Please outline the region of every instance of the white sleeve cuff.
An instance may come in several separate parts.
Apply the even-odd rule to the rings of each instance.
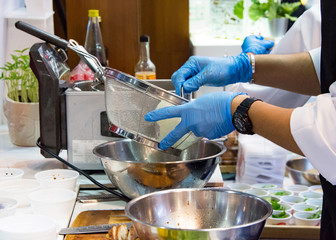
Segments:
[[[320,47],[309,51],[309,53],[312,59],[314,66],[319,82],[321,82],[320,79],[320,63],[321,51],[321,47]]]

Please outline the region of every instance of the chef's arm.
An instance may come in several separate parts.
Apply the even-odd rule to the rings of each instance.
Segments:
[[[303,53],[294,54],[286,55],[255,55],[255,72],[252,76],[256,84],[278,88],[307,95],[316,95],[320,94],[320,85],[319,81],[314,65],[311,55],[307,52]]]
[[[291,115],[294,109],[288,109],[279,107],[260,101],[255,101],[252,105],[248,112],[248,115],[251,120],[253,127],[252,131],[259,135],[264,137],[269,140],[288,150],[298,154],[303,155],[301,151],[294,140],[290,128],[290,121]],[[248,96],[244,95],[238,95],[232,100],[231,105],[231,114],[233,114],[239,104]]]

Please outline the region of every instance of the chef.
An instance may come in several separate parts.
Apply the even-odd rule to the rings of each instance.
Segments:
[[[336,38],[336,3],[332,0],[321,0],[322,30],[322,40],[321,47],[300,53],[292,54],[284,54],[258,55],[242,53],[240,55],[221,58],[191,57],[172,77],[175,87],[183,85],[184,91],[191,92],[196,91],[201,85],[222,86],[239,82],[253,82],[259,85],[269,86],[310,96],[316,96],[316,101],[297,108],[284,108],[264,102],[260,99],[253,98],[242,92],[217,92],[204,95],[187,104],[159,109],[149,113],[144,117],[148,121],[156,121],[176,117],[182,118],[180,124],[160,142],[160,148],[165,149],[171,146],[186,133],[191,131],[197,136],[212,139],[226,135],[235,129],[242,134],[252,134],[256,133],[295,153],[306,156],[321,174],[321,182],[324,193],[321,227],[321,239],[336,239],[336,207],[334,203],[336,198],[336,98],[336,46],[334,42]],[[318,78],[320,72],[321,82]]]
[[[308,10],[303,13],[280,41],[276,45],[272,50],[271,54],[287,54],[298,53],[311,50],[321,46],[321,26],[320,1],[314,1]],[[237,83],[230,88],[230,91],[238,92],[242,91],[247,93],[251,96],[260,98],[264,101],[281,107],[296,107],[301,106],[311,99],[312,96],[304,95],[275,88],[251,84],[245,83]],[[257,54],[265,54],[269,53],[269,49],[273,46],[270,42],[270,40],[266,40],[261,36],[254,36],[252,35],[245,38],[242,48],[243,52],[247,53],[250,52]],[[317,69],[317,73],[319,77],[319,70]]]

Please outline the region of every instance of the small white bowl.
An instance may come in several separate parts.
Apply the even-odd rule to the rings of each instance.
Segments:
[[[282,189],[272,189],[268,190],[268,191],[271,196],[279,197],[280,198],[284,196],[292,196],[293,194],[293,192],[288,190]]]
[[[304,212],[297,212],[292,216],[294,216],[294,220],[296,225],[311,226],[318,226],[320,225],[321,215],[319,215],[319,218],[310,219],[308,219],[314,215],[314,213]]]
[[[53,220],[46,216],[37,215],[29,214],[21,214],[23,215],[16,214],[16,215],[3,218],[0,219],[0,239],[21,240],[21,239],[28,240],[35,240],[39,239],[48,240],[57,240],[57,225]]]
[[[275,218],[273,213],[266,221],[266,224],[271,225],[290,225],[291,219],[292,219],[292,215],[291,214],[286,212],[286,217],[280,218]],[[278,215],[277,213],[276,215]]]
[[[299,196],[304,198],[306,199],[317,198],[322,198],[323,196],[323,194],[322,193],[307,191],[303,191],[305,192],[301,192],[300,191]]]
[[[58,188],[52,188],[50,189],[43,189],[30,193],[28,197],[32,207],[34,213],[39,214],[46,215],[56,220],[60,220],[68,218],[71,214],[76,198],[77,194],[75,192],[68,189]]]
[[[299,196],[291,195],[293,196],[283,196],[281,199],[282,202],[287,204],[292,205],[299,203],[304,203],[304,198],[303,198]]]
[[[295,196],[296,195],[298,196],[300,192],[307,191],[309,190],[309,187],[304,185],[295,184],[293,185],[286,186],[284,187],[286,191],[287,190],[288,190],[293,192]]]
[[[312,205],[311,205],[304,203],[300,203],[298,204],[294,204],[293,207],[294,212],[304,212],[315,213],[319,211],[320,210],[319,207]]]
[[[29,206],[28,194],[41,188],[41,184],[36,180],[32,179],[13,179],[15,180],[0,181],[0,196],[4,196],[14,198],[18,201],[19,205],[18,207],[22,207]]]
[[[253,184],[252,187],[255,188],[265,190],[274,189],[278,187],[276,184],[268,183],[255,183],[257,184]]]
[[[44,188],[65,188],[70,190],[75,191],[77,180],[79,176],[79,173],[73,170],[67,169],[53,169],[51,170],[47,170],[39,172],[35,174],[35,179],[39,181],[41,184],[43,189]]]
[[[0,197],[0,218],[6,217],[9,216],[14,215],[18,206],[18,201],[16,199],[12,198],[4,197]]]
[[[315,192],[322,193],[323,195],[323,190],[321,185],[313,185],[309,187],[309,190],[313,192]]]
[[[251,186],[247,184],[243,183],[231,183],[227,185],[229,186],[228,187],[232,190],[240,191],[244,191],[252,188],[251,187]]]
[[[268,192],[264,190],[260,189],[253,188],[245,190],[245,194],[246,193],[258,196],[260,197],[261,196],[267,196],[268,194]]]
[[[316,206],[320,208],[321,209],[322,209],[323,201],[323,199],[319,198],[310,198],[312,199],[307,199],[306,203],[310,205]]]
[[[0,181],[8,180],[19,179],[23,177],[24,171],[22,169],[14,168],[0,168]]]

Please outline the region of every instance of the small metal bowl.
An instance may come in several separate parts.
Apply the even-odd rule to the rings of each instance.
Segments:
[[[296,159],[292,159],[287,162],[286,165],[287,170],[290,177],[293,180],[294,184],[299,184],[308,186],[313,185],[319,185],[321,184],[319,176],[320,175],[309,171],[310,170],[314,169],[314,168],[310,163],[308,159],[304,158],[298,158]]]
[[[178,239],[221,240],[221,239],[232,240],[243,239],[254,240],[259,239],[266,220],[272,213],[272,205],[259,197],[245,193],[221,188],[198,188],[196,189],[176,189],[161,191],[145,195],[130,201],[126,206],[125,211],[127,216],[131,219],[140,238],[150,240],[159,239],[163,240]]]

